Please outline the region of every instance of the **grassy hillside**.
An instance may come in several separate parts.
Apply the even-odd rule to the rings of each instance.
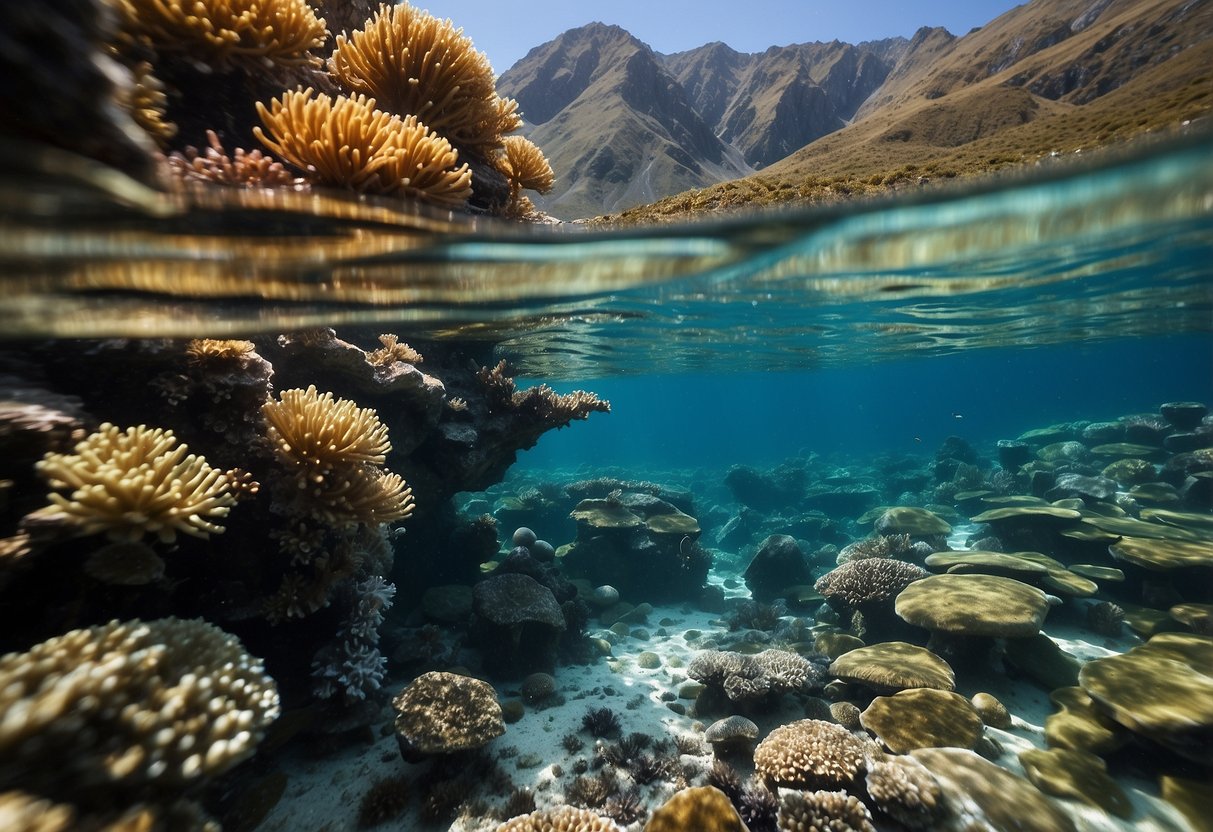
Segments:
[[[1148,0],[1113,9],[1080,33],[1020,58],[1007,51],[1025,27],[1046,41],[1056,22],[1025,17],[1032,7],[1052,8],[1039,1],[1006,14],[986,28],[946,45],[931,43],[932,60],[920,61],[912,73],[900,73],[872,97],[882,102],[846,128],[820,139],[757,175],[674,196],[603,220],[623,223],[656,222],[746,206],[831,201],[929,182],[977,176],[1015,165],[1031,164],[1044,157],[1107,146],[1208,115],[1213,106],[1213,3],[1185,7],[1167,0]],[[1182,12],[1183,22],[1167,26]]]

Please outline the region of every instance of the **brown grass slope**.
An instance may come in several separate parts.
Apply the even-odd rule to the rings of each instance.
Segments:
[[[920,180],[972,176],[1045,156],[1105,145],[1206,115],[1213,107],[1213,3],[1184,0],[1080,0],[1033,0],[963,38],[948,39],[937,30],[922,30],[912,43],[902,63],[859,112],[852,125],[816,141],[755,176],[680,195],[625,213],[621,221],[651,221],[746,205],[829,200],[888,189]]]

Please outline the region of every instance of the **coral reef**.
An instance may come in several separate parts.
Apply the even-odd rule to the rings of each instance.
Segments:
[[[871,815],[866,806],[857,798],[842,791],[817,790],[785,793],[781,798],[778,819],[778,828],[783,832],[815,832],[820,829],[832,832],[876,832]]]
[[[202,456],[187,453],[188,447],[178,443],[172,431],[137,426],[122,430],[106,422],[95,432],[80,442],[71,454],[50,453],[36,466],[39,473],[55,491],[49,495],[52,505],[43,518],[60,521],[82,536],[104,532],[111,540],[133,542],[149,534],[166,544],[175,541],[178,533],[204,538],[224,530],[216,521],[227,516],[235,501],[227,474],[211,467]]]
[[[205,622],[168,618],[152,622],[131,621],[72,631],[44,642],[23,653],[12,653],[0,658],[0,784],[99,808],[121,808],[139,796],[155,793],[175,798],[179,789],[211,779],[250,756],[279,712],[279,696],[274,682],[234,637]]]
[[[779,786],[795,789],[834,789],[852,786],[866,772],[867,760],[865,746],[860,740],[839,725],[814,719],[804,719],[780,726],[769,733],[755,749],[754,760],[756,773],[764,779],[770,787]]]
[[[279,161],[257,149],[248,151],[237,147],[229,157],[217,134],[212,130],[207,130],[207,147],[202,151],[192,146],[187,146],[180,152],[175,151],[168,156],[168,162],[171,172],[183,179],[236,187],[282,187],[300,190],[307,188],[307,181],[295,176]],[[241,342],[249,344],[252,349],[252,342]]]
[[[323,45],[326,34],[325,22],[317,17],[306,0],[269,0],[254,4],[223,0],[200,0],[191,4],[178,0],[118,0],[118,8],[125,17],[125,24],[134,35],[147,39],[160,53],[184,53],[218,68],[239,65],[251,71],[262,70],[268,63],[283,66],[319,64],[318,59],[309,50]]]
[[[870,766],[865,781],[867,792],[877,808],[909,829],[930,829],[935,827],[944,811],[941,789],[931,773],[911,757],[897,756],[873,762]]]
[[[494,73],[485,56],[448,20],[442,20],[405,2],[393,6],[383,5],[362,29],[349,36],[337,35],[335,48],[329,62],[330,71],[347,89],[374,97],[390,112],[414,116],[461,148],[499,147],[504,135],[522,126],[515,101],[502,99],[496,94]]]
[[[430,755],[480,748],[506,731],[493,686],[479,680],[453,673],[430,672],[420,676],[403,689],[392,702],[396,711],[395,728],[402,754],[407,761],[416,762]]]
[[[266,147],[301,170],[316,184],[346,187],[359,192],[400,193],[451,209],[463,206],[471,195],[471,173],[466,163],[458,168],[458,155],[449,142],[412,116],[401,118],[375,108],[376,101],[362,96],[334,98],[310,89],[285,93],[267,108],[258,101],[257,111],[266,128],[254,127],[254,134]]]
[[[561,806],[553,808],[540,810],[527,815],[514,818],[498,826],[495,832],[621,832],[620,828],[611,820],[600,816],[591,811],[567,806]]]

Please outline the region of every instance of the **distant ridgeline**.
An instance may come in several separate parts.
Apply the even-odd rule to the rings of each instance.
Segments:
[[[744,204],[832,198],[931,179],[959,176],[1114,142],[1144,131],[1171,128],[1207,113],[1210,105],[1208,66],[1213,64],[1213,6],[1175,0],[1034,0],[959,38],[941,28],[922,28],[912,37],[859,43],[812,43],[771,48],[760,54],[742,54],[719,42],[669,56],[657,53],[619,27],[593,23],[567,32],[532,51],[497,80],[500,93],[518,100],[526,135],[548,155],[557,185],[535,204],[563,219],[614,213],[699,188],[632,214],[641,220]]]

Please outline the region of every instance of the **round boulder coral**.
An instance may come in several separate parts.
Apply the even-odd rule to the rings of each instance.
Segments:
[[[770,784],[797,789],[840,788],[852,785],[866,770],[866,750],[863,742],[839,725],[815,719],[804,719],[776,728],[757,747],[754,754],[755,772]]]
[[[279,709],[278,692],[259,660],[247,654],[238,639],[205,622],[170,618],[149,622],[134,620],[72,631],[41,643],[29,651],[0,657],[0,780],[36,786],[67,782],[75,788],[179,788],[218,775],[251,755]]]
[[[402,755],[406,761],[417,762],[429,755],[442,754],[482,747],[505,732],[504,720],[493,687],[485,682],[463,675],[436,671],[423,674],[403,689],[392,702],[396,711],[395,728]]]
[[[910,757],[898,756],[874,762],[870,767],[866,777],[867,792],[881,812],[885,813],[909,829],[929,829],[935,827],[944,810],[942,792],[936,779],[923,765]]]
[[[842,791],[814,791],[810,792],[790,792],[781,797],[777,820],[778,828],[783,832],[876,832],[868,809],[859,799]]]
[[[496,832],[621,832],[619,827],[609,818],[602,817],[589,810],[567,806],[558,807],[540,810],[508,820],[496,828]]]
[[[700,832],[746,832],[746,826],[727,796],[720,790],[712,786],[681,789],[654,812],[644,827],[644,832],[684,832],[691,829]]]

